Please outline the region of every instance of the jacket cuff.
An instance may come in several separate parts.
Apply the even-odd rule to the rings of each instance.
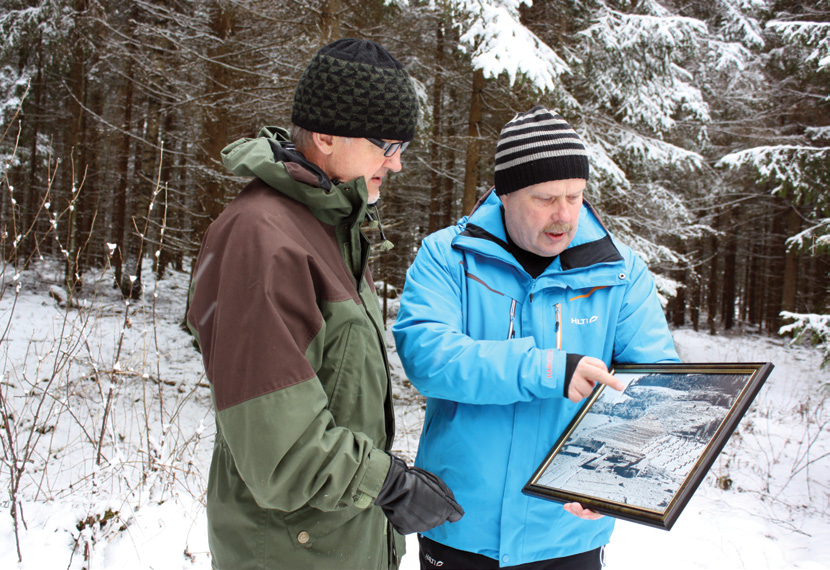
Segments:
[[[568,353],[566,355],[566,363],[564,381],[563,396],[567,398],[572,377],[579,362],[585,355]]]
[[[365,471],[362,479],[353,498],[356,506],[360,508],[367,508],[372,504],[379,494],[387,475],[391,465],[391,457],[381,449],[373,448],[368,455],[368,465]]]

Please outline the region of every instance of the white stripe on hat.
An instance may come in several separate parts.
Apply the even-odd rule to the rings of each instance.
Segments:
[[[517,130],[524,128],[535,127],[541,127],[551,125],[560,125],[565,124],[569,129],[558,129],[552,132],[574,132],[573,130],[563,118],[558,116],[553,118],[539,121],[509,122],[502,130],[502,135],[510,131]]]
[[[541,131],[537,130],[505,137],[501,136],[498,142],[498,145],[503,145],[507,143],[524,139],[538,137],[546,137],[550,140],[556,141],[560,139],[571,140],[575,140],[581,143],[581,140],[578,135],[572,128],[568,130],[546,131]]]
[[[495,171],[505,170],[506,169],[511,168],[517,165],[545,158],[555,158],[571,156],[588,156],[586,151],[583,149],[564,149],[560,150],[551,150],[529,155],[525,155],[507,162],[506,163],[496,164]]]
[[[573,138],[558,140],[549,140],[527,144],[500,150],[495,155],[495,159],[497,163],[502,160],[511,155],[536,151],[547,150],[558,153],[556,156],[563,156],[571,154],[578,154],[585,155],[584,146],[579,139]],[[573,148],[565,145],[574,145],[574,143],[584,148]]]

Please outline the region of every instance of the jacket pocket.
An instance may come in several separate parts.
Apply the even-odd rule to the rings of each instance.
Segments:
[[[350,323],[338,348],[338,354],[329,356],[337,363],[337,368],[333,370],[330,378],[323,379],[329,400],[328,407],[335,419],[337,425],[353,428],[360,431],[369,430],[365,422],[382,417],[386,377],[379,374],[378,362],[383,366],[383,356],[379,354],[377,336],[374,329],[359,323]],[[375,438],[383,434],[377,434],[366,431],[369,436]]]
[[[278,540],[268,560],[273,562],[268,568],[294,568],[298,569],[341,568],[368,570],[389,570],[394,556],[393,542],[387,534],[391,529],[380,507],[373,506],[363,510],[351,507],[335,512],[324,512],[311,509],[303,509],[289,515],[282,521],[293,545],[287,553],[283,542]]]
[[[347,329],[341,337],[334,354],[327,355],[327,360],[338,363],[328,379],[321,377],[328,397],[328,408],[334,417],[337,425],[346,425],[350,419],[351,413],[354,407],[356,396],[355,387],[350,385],[350,369],[353,365],[355,346],[360,343],[355,342],[355,329],[360,327],[354,324],[348,324]]]
[[[355,506],[347,507],[339,511],[325,512],[306,506],[284,517],[283,521],[295,547],[308,549],[313,547],[314,542],[325,538],[365,510]]]
[[[427,464],[432,465],[436,453],[443,452],[441,441],[448,432],[452,433],[451,423],[455,416],[458,408],[458,403],[453,401],[437,399],[430,399],[422,431],[421,441],[419,445],[419,457]]]

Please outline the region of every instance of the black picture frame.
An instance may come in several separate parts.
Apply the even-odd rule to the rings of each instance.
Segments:
[[[592,394],[528,481],[522,491],[527,494],[564,503],[576,502],[602,514],[666,530],[670,530],[746,412],[773,368],[770,362],[761,363],[645,364],[616,365],[612,371],[627,387],[621,392],[600,385]]]

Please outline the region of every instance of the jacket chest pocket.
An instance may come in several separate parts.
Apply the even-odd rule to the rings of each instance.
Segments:
[[[604,347],[609,339],[613,347],[613,332],[616,326],[616,316],[619,309],[615,300],[615,286],[600,286],[589,289],[568,289],[562,299],[556,303],[552,303],[549,309],[550,318],[557,336],[557,347],[565,351],[578,352],[577,348],[587,351],[588,347]]]
[[[505,295],[489,295],[487,299],[480,301],[474,301],[466,312],[466,333],[471,337],[482,340],[506,340],[516,338],[520,338],[522,334],[521,319],[522,303],[517,300]]]

